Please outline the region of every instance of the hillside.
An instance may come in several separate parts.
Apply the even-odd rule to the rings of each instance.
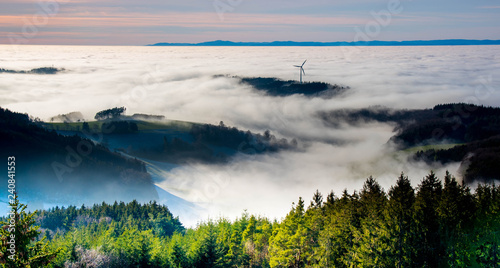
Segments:
[[[25,114],[16,113],[0,108],[0,138],[1,156],[4,160],[9,156],[16,156],[16,171],[19,178],[16,185],[20,195],[31,203],[33,209],[42,207],[46,204],[76,204],[118,200],[129,201],[135,199],[143,201],[156,200],[158,196],[150,176],[146,171],[143,163],[134,159],[124,157],[111,151],[105,147],[90,140],[76,135],[68,136],[60,135],[55,131],[44,128],[42,123],[31,119]]]
[[[292,80],[287,81],[271,77],[245,77],[222,75],[217,75],[213,77],[229,77],[237,80],[241,84],[250,86],[256,90],[265,93],[270,96],[277,97],[284,97],[299,94],[308,97],[316,97],[329,98],[341,95],[349,90],[349,86],[343,86],[335,84],[334,85],[322,82],[306,82],[302,83]]]
[[[64,69],[59,69],[52,67],[43,67],[39,68],[35,68],[27,71],[23,70],[12,70],[8,69],[0,68],[0,73],[4,73],[21,74],[55,74],[59,72],[64,71]]]
[[[117,119],[79,123],[53,123],[45,124],[46,128],[55,130],[59,133],[66,135],[74,135],[85,136],[84,125],[86,124],[90,133],[101,133],[103,137],[102,142],[112,150],[124,153],[131,156],[146,160],[150,160],[176,164],[183,164],[195,162],[210,164],[222,164],[227,162],[238,153],[245,154],[260,154],[277,152],[283,150],[295,150],[298,145],[297,140],[278,139],[268,131],[264,133],[254,133],[227,126],[221,121],[219,125],[203,124],[171,120],[155,121],[136,120],[131,117],[123,116]]]
[[[422,160],[428,163],[439,163],[444,164],[452,162],[462,162],[464,169],[464,177],[467,182],[499,180],[498,164],[500,160],[500,151],[497,143],[500,132],[500,108],[479,106],[461,103],[436,105],[433,109],[411,110],[396,110],[383,107],[375,107],[364,109],[341,110],[319,113],[318,117],[322,119],[325,124],[332,127],[338,127],[343,123],[355,125],[371,122],[388,123],[394,125],[395,134],[389,141],[402,149],[406,149],[419,146],[442,144],[460,144],[452,148],[440,149],[431,148],[424,150],[419,150],[412,158],[418,160]]]

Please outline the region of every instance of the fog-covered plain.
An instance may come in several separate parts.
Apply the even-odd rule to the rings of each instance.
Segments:
[[[235,217],[245,210],[273,217],[282,217],[300,195],[308,200],[317,188],[325,194],[331,190],[340,195],[343,189],[358,190],[369,175],[376,177],[387,190],[402,171],[409,175],[415,187],[431,168],[421,163],[408,162],[404,154],[395,151],[387,142],[393,134],[393,126],[371,123],[354,127],[343,124],[337,128],[327,127],[315,116],[316,112],[347,108],[362,108],[379,105],[395,108],[430,108],[439,103],[462,102],[496,106],[500,103],[500,46],[418,47],[90,47],[68,46],[0,46],[0,68],[22,70],[44,67],[64,68],[64,72],[54,75],[14,74],[0,74],[0,106],[47,120],[54,115],[79,111],[90,120],[98,110],[119,106],[127,106],[127,114],[140,113],[164,115],[169,119],[218,124],[221,120],[227,125],[259,132],[268,129],[278,137],[296,138],[303,150],[264,155],[239,155],[230,164],[222,166],[191,165],[178,167],[164,173],[164,179],[159,186],[187,200],[199,203],[206,211],[196,216],[197,220],[221,216]],[[283,79],[298,79],[298,69],[291,66],[305,61],[306,81],[319,81],[349,86],[350,90],[345,95],[331,99],[311,98],[296,95],[287,97],[270,97],[239,84],[237,80],[225,77],[213,78],[217,74],[254,77],[275,77]],[[457,176],[459,164],[436,169],[440,177],[447,168]]]

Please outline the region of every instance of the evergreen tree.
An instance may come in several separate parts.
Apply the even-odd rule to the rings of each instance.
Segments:
[[[253,267],[256,261],[255,235],[257,226],[255,225],[257,224],[255,216],[252,215],[249,220],[246,229],[243,231],[242,236],[242,240],[244,247],[244,252],[247,257],[248,261],[248,266]]]
[[[483,267],[500,267],[500,232],[497,230],[500,230],[500,186],[495,188],[495,185],[479,185],[475,192],[476,208],[477,208],[475,221],[476,241],[473,249],[476,256],[477,263]]]
[[[413,254],[414,246],[414,239],[413,208],[415,200],[415,195],[414,190],[407,176],[402,173],[398,179],[395,186],[391,187],[388,193],[389,199],[386,216],[391,240],[391,256],[395,263],[396,267],[410,267],[414,262]]]
[[[217,233],[216,226],[210,221],[204,229],[204,233],[201,239],[199,247],[196,253],[194,267],[205,268],[223,267],[224,261],[223,256],[225,255],[221,247],[217,240]]]
[[[320,232],[324,229],[325,219],[325,210],[323,206],[323,196],[317,189],[314,194],[310,205],[305,214],[305,226],[307,227],[306,232],[307,233],[306,246],[308,250],[307,254],[305,254],[306,262],[307,266],[311,266],[315,267],[319,265],[324,257],[322,253],[323,251],[320,246]]]
[[[189,262],[188,258],[187,257],[186,251],[182,244],[182,236],[179,234],[175,234],[172,238],[170,242],[169,259],[169,261],[172,267],[176,268],[180,268],[187,267]]]
[[[362,217],[367,218],[370,220],[375,221],[382,218],[385,207],[387,201],[387,197],[384,191],[378,182],[371,175],[365,182],[362,190],[360,193],[360,206]]]
[[[90,132],[90,128],[88,123],[87,122],[83,122],[82,127],[82,131],[86,132]]]
[[[276,226],[270,239],[269,254],[270,252],[270,267],[304,267],[306,261],[305,256],[306,252],[307,228],[305,225],[304,214],[304,201],[300,197],[297,206],[293,207],[282,223]]]
[[[359,226],[359,220],[360,216],[359,211],[359,202],[357,194],[349,195],[346,189],[340,199],[336,199],[332,192],[328,197],[326,205],[326,216],[324,228],[320,233],[320,237],[319,240],[322,257],[320,263],[321,267],[346,267],[353,263],[352,258],[349,254],[353,246],[354,240],[354,232]]]
[[[52,237],[49,250],[43,241],[30,240],[39,235],[35,228],[24,234],[28,238],[24,251],[33,256],[17,264],[7,263],[6,247],[9,241],[9,217],[4,223],[4,228],[0,229],[3,252],[4,267],[41,267],[50,260],[49,256],[59,248],[64,248],[47,267],[291,267],[500,267],[500,188],[493,185],[479,185],[473,196],[468,188],[459,184],[448,172],[444,179],[444,187],[432,171],[422,181],[415,192],[408,178],[403,173],[386,194],[376,180],[369,176],[358,195],[356,191],[351,195],[345,190],[339,199],[331,192],[324,203],[320,191],[315,192],[310,205],[306,210],[301,197],[283,220],[272,222],[265,218],[253,216],[245,212],[242,217],[232,222],[226,219],[199,224],[197,228],[185,230],[179,220],[172,215],[166,207],[155,203],[141,204],[137,202],[108,204],[104,203],[90,207],[55,208],[38,214],[23,214],[24,208],[18,203],[17,212],[19,222],[26,221],[24,227],[33,225],[34,219]]]
[[[14,199],[11,200],[10,205],[11,210],[6,220],[1,222],[0,235],[0,263],[5,267],[13,268],[18,267],[41,267],[50,263],[53,258],[55,258],[59,250],[51,251],[44,237],[41,241],[35,241],[40,233],[39,226],[34,225],[36,212],[30,213],[25,212],[27,206],[19,202],[17,194],[14,193]]]
[[[440,225],[440,232],[442,241],[446,247],[445,250],[446,258],[442,259],[449,265],[454,265],[458,264],[466,266],[469,265],[471,260],[469,255],[463,254],[465,238],[471,235],[470,230],[475,208],[474,201],[469,189],[463,185],[459,185],[455,178],[448,172],[445,173],[443,193],[437,209]]]
[[[389,234],[386,227],[383,214],[387,203],[387,198],[385,193],[382,188],[374,178],[370,176],[366,181],[360,194],[360,201],[362,218],[360,228],[354,230],[354,244],[349,254],[351,263],[347,263],[348,266],[367,267],[385,267],[391,264],[389,258]]]
[[[442,191],[442,185],[440,180],[436,176],[433,171],[421,181],[416,195],[415,206],[416,242],[417,244],[415,248],[416,252],[414,263],[419,267],[438,267],[440,258],[443,250],[440,242],[439,221],[437,211],[441,197]]]

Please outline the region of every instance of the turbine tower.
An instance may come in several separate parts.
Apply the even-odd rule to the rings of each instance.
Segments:
[[[305,72],[303,67],[307,60],[305,60],[302,65],[298,66],[300,65],[294,65],[294,67],[297,67],[301,69],[299,69],[300,77],[300,81],[301,85],[303,83],[302,76],[303,75],[305,75]]]

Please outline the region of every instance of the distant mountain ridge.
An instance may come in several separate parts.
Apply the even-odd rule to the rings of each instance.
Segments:
[[[401,41],[380,41],[376,40],[372,41],[364,41],[348,42],[344,41],[334,42],[306,42],[284,41],[262,42],[236,42],[219,40],[199,43],[159,43],[147,45],[148,46],[446,46],[469,45],[500,45],[500,40],[479,40],[457,39],[446,39],[444,40],[423,40]]]

